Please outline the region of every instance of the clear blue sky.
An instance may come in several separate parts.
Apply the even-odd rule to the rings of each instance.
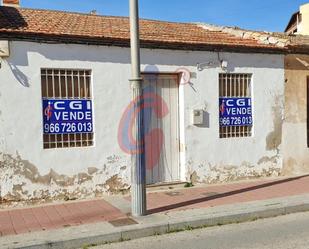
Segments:
[[[273,31],[283,31],[287,24],[292,14],[298,10],[300,5],[309,1],[309,0],[176,0],[139,0],[140,4],[140,16],[143,18],[172,21],[187,22],[203,22],[220,25],[235,26],[249,29]],[[105,15],[128,16],[128,4],[129,0],[21,0],[22,7],[63,10],[67,11],[82,12],[86,13],[92,10],[97,10],[99,14]]]

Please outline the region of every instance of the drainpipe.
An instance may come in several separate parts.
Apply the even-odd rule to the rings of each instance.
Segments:
[[[131,199],[131,211],[133,216],[137,217],[146,215],[146,171],[144,154],[143,131],[142,132],[143,124],[143,117],[142,112],[143,111],[139,110],[140,106],[140,98],[142,94],[142,81],[140,67],[140,52],[139,27],[138,0],[130,0],[130,25],[131,47],[131,55],[132,77],[130,81],[133,94],[134,108],[134,112],[136,115],[134,120],[133,131],[133,136],[136,142],[135,152],[133,152],[131,156],[132,164],[132,171],[131,178],[132,176]]]

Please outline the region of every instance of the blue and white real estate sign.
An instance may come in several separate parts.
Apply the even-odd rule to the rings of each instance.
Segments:
[[[220,127],[233,126],[252,126],[253,124],[252,111],[252,105],[251,98],[247,98],[223,97],[224,98],[219,98],[219,119]]]
[[[44,134],[64,134],[85,133],[89,133],[93,132],[92,102],[91,100],[86,100],[74,99],[70,100],[66,99],[43,99],[43,126]]]

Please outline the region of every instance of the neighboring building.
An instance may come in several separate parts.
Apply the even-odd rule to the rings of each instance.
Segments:
[[[307,174],[309,171],[309,124],[308,120],[309,110],[309,44],[309,36],[298,36],[290,38],[290,43],[289,47],[290,53],[285,58],[285,76],[286,80],[285,87],[285,118],[283,128],[283,136],[284,140],[283,145],[284,162],[283,175],[296,175]]]
[[[285,58],[285,116],[283,128],[283,144],[284,166],[282,172],[283,175],[294,175],[307,174],[309,171],[309,127],[308,121],[309,85],[308,81],[309,73],[309,39],[307,35],[309,35],[309,4],[300,5],[300,11],[293,15],[285,31],[291,37],[288,37],[289,42],[288,47],[289,52]]]
[[[134,144],[130,136],[132,112],[130,108],[131,92],[128,80],[130,75],[129,18],[91,15],[56,11],[27,9],[1,6],[0,11],[0,54],[2,58],[0,73],[0,195],[3,201],[40,200],[80,198],[99,196],[103,193],[118,193],[130,189],[130,150]],[[282,170],[282,128],[284,108],[284,55],[288,50],[272,38],[268,41],[233,35],[228,32],[212,30],[204,25],[141,20],[141,57],[144,82],[147,179],[148,184],[183,182],[188,181],[213,183],[268,176],[278,176]]]
[[[301,6],[299,11],[293,14],[285,30],[285,32],[289,35],[294,34],[309,35],[309,3],[308,3]]]

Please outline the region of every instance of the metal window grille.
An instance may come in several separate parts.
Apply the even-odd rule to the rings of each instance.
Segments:
[[[79,70],[57,69],[41,69],[41,74],[42,96],[43,99],[85,99],[92,100],[91,83],[91,70]],[[92,146],[94,143],[94,137],[93,133],[75,133],[73,134],[43,134],[43,141],[44,149],[62,148],[75,147],[83,147]]]
[[[219,97],[251,97],[252,78],[252,74],[230,74],[223,73],[219,75]],[[223,126],[219,128],[220,138],[241,137],[248,137],[252,136],[252,126]]]

